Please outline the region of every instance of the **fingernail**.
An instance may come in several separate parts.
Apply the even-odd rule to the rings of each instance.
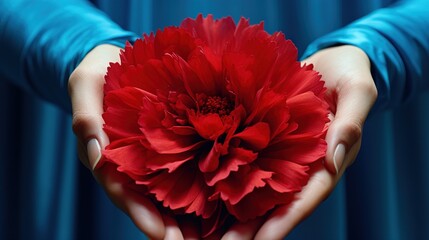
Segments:
[[[345,148],[344,144],[340,144],[342,143],[338,144],[335,150],[333,158],[334,162],[334,166],[337,174],[338,174],[340,169],[342,166],[345,156]]]
[[[90,167],[91,165],[92,171],[95,168],[101,157],[101,148],[99,143],[97,139],[93,138],[95,139],[91,139],[88,143],[87,146],[88,158]]]

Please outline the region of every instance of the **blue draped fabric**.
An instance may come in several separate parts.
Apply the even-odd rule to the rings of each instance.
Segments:
[[[221,0],[215,1],[133,0],[123,1],[95,0],[91,3],[80,0],[0,1],[0,112],[0,239],[145,239],[126,216],[113,206],[89,173],[77,160],[75,138],[71,131],[70,104],[67,93],[67,80],[70,73],[88,51],[100,43],[111,43],[121,46],[125,40],[133,40],[136,36],[171,25],[178,25],[185,17],[194,17],[199,13],[212,14],[217,18],[229,15],[238,20],[240,16],[249,17],[252,24],[264,21],[268,32],[280,30],[296,43],[301,55],[308,55],[321,48],[339,44],[352,44],[363,48],[372,59],[373,71],[380,94],[377,107],[371,114],[365,126],[362,149],[356,161],[330,196],[314,213],[294,230],[288,239],[315,239],[324,240],[359,239],[429,239],[429,154],[428,147],[429,125],[429,96],[425,91],[428,85],[429,1],[418,1],[398,10],[382,10],[347,27],[343,27],[377,9],[388,6],[394,2],[386,0],[354,0],[350,1],[330,0],[274,1],[245,0],[235,1]],[[370,49],[365,43],[376,41]]]

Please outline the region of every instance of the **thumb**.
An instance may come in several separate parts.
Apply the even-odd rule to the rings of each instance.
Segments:
[[[103,187],[107,194],[114,203],[128,215],[138,228],[151,238],[158,239],[162,239],[166,232],[162,218],[156,207],[149,198],[141,195],[134,190],[127,187],[129,180],[127,175],[116,171],[116,166],[110,165],[106,165],[95,171],[94,170],[101,157],[101,151],[109,144],[109,140],[103,129],[104,122],[102,117],[103,109],[103,96],[104,76],[109,62],[119,62],[119,56],[120,48],[110,45],[101,45],[90,51],[71,75],[69,81],[69,92],[71,99],[73,114],[73,129],[78,139],[79,153],[80,159],[87,167],[93,171],[94,176]],[[167,229],[169,234],[177,233],[177,230],[172,223],[172,227]]]
[[[326,155],[325,164],[329,171],[337,174],[354,160],[359,150],[361,141],[363,126],[370,110],[376,99],[377,93],[370,71],[361,71],[360,73],[350,77],[348,80],[343,81],[337,89],[337,102],[335,115],[328,130],[326,138],[328,146]],[[344,163],[345,159],[349,159],[350,162]]]
[[[109,62],[114,61],[119,61],[119,48],[109,45],[101,45],[90,51],[71,75],[69,81],[69,94],[71,99],[73,114],[72,127],[78,139],[78,149],[80,159],[85,166],[92,170],[94,169],[101,157],[101,151],[109,144],[109,140],[103,129],[104,122],[102,117],[103,109],[103,96],[104,76]]]

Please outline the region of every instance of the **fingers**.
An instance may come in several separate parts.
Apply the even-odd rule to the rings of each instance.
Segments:
[[[150,200],[134,190],[126,187],[129,182],[129,178],[124,174],[117,172],[116,167],[106,163],[103,167],[95,170],[94,174],[99,182],[104,188],[109,197],[116,206],[125,212],[139,229],[152,239],[164,239],[164,235],[170,237],[176,234],[178,230],[175,226],[174,220],[167,218],[166,221],[166,227],[164,227],[164,221],[156,207]],[[181,239],[179,238],[168,238],[171,239]]]
[[[103,109],[103,96],[104,76],[109,62],[115,62],[119,61],[119,56],[120,48],[109,45],[100,45],[92,50],[82,61],[70,77],[69,82],[69,94],[71,99],[73,114],[73,129],[78,139],[78,146],[79,156],[84,165],[93,171],[93,173],[98,182],[102,185],[112,202],[127,214],[139,229],[153,239],[163,239],[166,232],[163,220],[157,209],[149,199],[131,189],[126,187],[129,182],[129,178],[125,175],[117,171],[113,166],[106,164],[101,168],[94,170],[101,157],[101,151],[109,144],[109,140],[103,130],[103,121],[102,117]],[[173,223],[168,222],[168,237],[176,231]]]
[[[274,240],[277,239],[282,239],[300,222],[304,219],[328,196],[336,182],[338,177],[333,175],[324,169],[321,163],[317,168],[317,170],[301,193],[297,194],[296,199],[289,205],[282,206],[276,209],[265,222],[256,234],[255,239],[259,240],[270,239]]]
[[[168,215],[163,215],[163,219],[165,226],[165,233],[164,240],[181,240],[185,239],[182,234],[182,232],[178,225],[177,221],[172,217]]]
[[[235,224],[226,232],[222,238],[222,240],[234,240],[238,239],[243,240],[249,239],[249,240],[253,239],[257,231],[261,225],[264,219],[265,218],[257,218],[244,223],[240,222]]]

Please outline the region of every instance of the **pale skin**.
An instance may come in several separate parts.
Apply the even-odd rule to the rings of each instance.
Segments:
[[[298,194],[291,205],[278,207],[272,214],[265,219],[257,219],[244,223],[240,223],[232,226],[221,239],[283,239],[299,223],[307,217],[330,194],[348,166],[352,164],[360,148],[362,129],[367,116],[377,97],[377,91],[370,70],[370,61],[364,52],[357,47],[345,45],[319,51],[303,62],[314,64],[315,69],[321,73],[328,89],[329,94],[336,96],[336,100],[333,104],[337,111],[331,113],[331,123],[326,136],[328,147],[324,164],[319,166],[314,172],[305,188]],[[173,217],[161,215],[154,205],[149,199],[123,187],[126,178],[118,173],[111,167],[104,167],[97,170],[93,170],[99,159],[101,149],[105,148],[109,143],[109,139],[102,130],[103,94],[104,76],[109,62],[118,62],[120,48],[110,45],[101,45],[90,51],[69,78],[69,89],[73,110],[73,128],[79,142],[78,147],[79,155],[82,163],[90,169],[95,177],[112,201],[130,217],[139,229],[152,239],[198,239],[197,231],[193,228],[191,223],[177,223]]]

